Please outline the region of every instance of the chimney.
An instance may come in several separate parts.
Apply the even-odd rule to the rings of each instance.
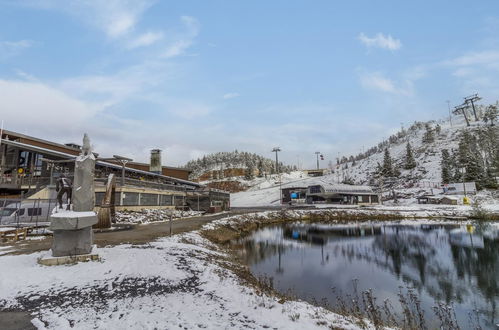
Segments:
[[[161,152],[161,150],[159,149],[153,149],[152,151],[151,149],[150,166],[149,171],[153,173],[160,174],[162,174]]]

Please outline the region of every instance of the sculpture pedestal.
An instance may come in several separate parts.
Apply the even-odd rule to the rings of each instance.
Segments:
[[[92,225],[96,224],[98,220],[96,213],[92,211],[86,212],[62,211],[61,212],[52,214],[51,217],[51,224],[49,229],[53,231],[52,256],[55,257],[73,256],[89,254],[92,252],[93,237]]]

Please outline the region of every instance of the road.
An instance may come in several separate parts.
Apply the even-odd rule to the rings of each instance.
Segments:
[[[143,244],[154,240],[158,238],[170,235],[170,223],[166,221],[164,222],[155,222],[147,224],[136,225],[133,229],[101,232],[95,232],[94,237],[94,243],[99,247],[110,246],[122,244]],[[224,213],[209,215],[198,216],[189,218],[180,219],[172,221],[172,234],[176,234],[200,229],[204,224],[233,215],[250,213],[261,210],[252,208],[245,208]],[[50,250],[52,242],[52,235],[47,238],[42,240],[20,241],[14,245],[15,249],[8,254],[14,255],[31,253]],[[0,246],[13,245],[10,243],[1,243]]]

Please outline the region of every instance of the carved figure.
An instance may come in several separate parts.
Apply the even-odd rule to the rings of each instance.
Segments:
[[[65,176],[65,174],[61,174],[57,180],[56,183],[57,199],[59,204],[59,208],[63,209],[62,208],[62,199],[64,195],[65,194],[66,194],[67,204],[67,210],[69,210],[72,196],[72,183],[70,179]]]

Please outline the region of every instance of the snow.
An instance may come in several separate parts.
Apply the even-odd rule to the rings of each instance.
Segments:
[[[265,328],[308,329],[325,328],[317,323],[323,321],[325,325],[348,329],[358,329],[354,324],[342,316],[301,301],[281,301],[242,284],[234,274],[214,262],[214,257],[220,258],[220,252],[213,250],[213,246],[195,231],[142,245],[124,245],[95,249],[101,258],[100,262],[80,263],[68,266],[41,266],[36,261],[47,252],[34,253],[28,255],[0,256],[0,269],[10,270],[3,273],[0,282],[0,308],[27,308],[33,315],[32,324],[39,329],[55,329],[71,327],[75,329],[102,328],[108,329],[199,328],[217,329],[242,328]]]
[[[0,232],[2,232],[14,230],[17,228],[13,227],[0,227]]]
[[[451,150],[457,148],[460,132],[464,130],[473,130],[484,125],[480,122],[473,122],[470,127],[466,127],[464,120],[460,117],[453,117],[451,126],[448,121],[438,121],[442,131],[435,138],[435,142],[428,144],[421,143],[425,132],[424,128],[414,131],[398,143],[390,144],[389,148],[390,154],[395,164],[402,164],[406,154],[406,144],[410,141],[415,159],[418,165],[414,170],[401,170],[401,177],[410,176],[418,178],[412,187],[410,183],[400,179],[396,184],[395,191],[403,197],[398,199],[400,204],[417,204],[415,197],[424,194],[440,194],[441,170],[440,164],[441,158],[441,149]],[[281,181],[282,187],[305,187],[316,184],[337,185],[344,177],[352,178],[356,184],[367,184],[378,164],[382,164],[384,155],[383,150],[366,158],[357,161],[355,166],[349,161],[345,169],[343,164],[338,168],[334,168],[335,173],[326,175],[322,177],[308,177],[304,172],[296,171],[289,174],[282,174]],[[231,178],[231,180],[239,180],[245,185],[250,186],[247,191],[231,194],[231,206],[236,207],[271,206],[279,206],[280,192],[280,181],[277,174],[266,178],[258,178],[248,181],[241,178]],[[476,198],[487,198],[484,202],[486,210],[499,211],[499,196],[496,191],[495,197],[489,192],[484,193],[479,192]],[[391,193],[391,190],[384,192],[385,196]],[[458,200],[462,201],[462,196],[458,196]],[[432,124],[434,128],[436,123]],[[472,200],[476,197],[472,196]]]
[[[146,209],[139,211],[120,211],[116,212],[116,221],[119,223],[124,223],[145,224],[153,222],[169,221],[170,216],[175,220],[187,218],[201,215],[204,212],[198,211],[183,211],[179,210],[159,209]]]
[[[88,211],[80,212],[73,211],[61,209],[53,209],[58,211],[54,212],[56,213],[52,213],[51,217],[54,218],[80,218],[91,217],[96,215],[96,213],[92,211]]]

